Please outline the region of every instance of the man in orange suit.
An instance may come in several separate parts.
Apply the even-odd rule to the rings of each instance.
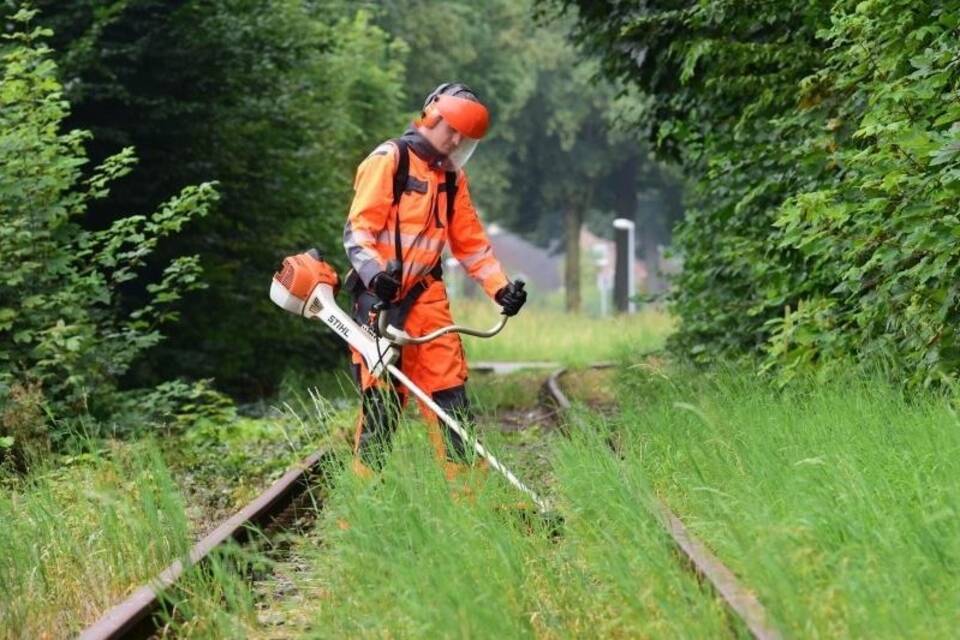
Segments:
[[[344,247],[353,268],[346,285],[354,295],[354,317],[366,324],[372,319],[371,309],[379,300],[390,304],[390,322],[416,337],[452,323],[441,267],[442,253],[446,245],[468,273],[502,308],[504,315],[515,315],[527,299],[521,283],[510,282],[496,258],[470,197],[468,178],[463,168],[489,126],[489,112],[469,88],[456,82],[439,85],[426,99],[420,116],[401,137],[381,144],[357,167],[355,194],[344,231]],[[400,356],[400,368],[444,410],[461,420],[470,418],[466,393],[467,367],[459,335],[451,333],[425,344],[403,346]],[[382,466],[384,453],[396,426],[399,409],[406,397],[371,377],[360,354],[354,351],[352,359],[362,394],[361,413],[356,432],[354,469],[363,476]],[[468,455],[459,436],[439,423],[430,410],[420,405],[430,427],[430,437],[439,458],[444,461],[448,478],[459,474]]]

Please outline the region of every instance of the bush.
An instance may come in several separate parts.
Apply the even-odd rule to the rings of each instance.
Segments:
[[[150,215],[133,215],[118,219],[105,229],[87,230],[80,224],[90,202],[107,197],[111,182],[128,173],[135,162],[132,149],[124,149],[84,176],[82,169],[87,160],[83,145],[90,135],[80,130],[61,132],[61,124],[69,112],[50,52],[43,42],[50,31],[29,26],[35,11],[21,9],[13,19],[20,29],[7,37],[12,43],[5,50],[0,91],[0,208],[4,218],[0,230],[0,436],[9,448],[12,438],[23,438],[37,444],[62,435],[61,423],[84,415],[107,416],[117,399],[117,381],[138,355],[161,340],[160,326],[177,318],[171,306],[184,291],[200,286],[197,258],[182,256],[167,263],[159,280],[145,285],[150,294],[146,303],[134,309],[123,309],[117,302],[117,288],[138,278],[138,270],[162,238],[178,232],[189,220],[204,215],[217,196],[211,183],[187,187]]]
[[[896,377],[918,384],[954,382],[960,369],[960,337],[955,328],[960,315],[960,257],[955,239],[960,233],[960,144],[958,2],[819,0],[807,3],[725,0],[714,2],[610,2],[559,2],[580,6],[581,39],[604,54],[608,72],[627,78],[649,94],[642,126],[663,153],[680,161],[698,184],[697,203],[674,238],[686,265],[679,279],[674,308],[682,319],[673,347],[704,364],[747,354],[764,357],[766,367],[786,381],[805,370],[852,359],[886,362]]]

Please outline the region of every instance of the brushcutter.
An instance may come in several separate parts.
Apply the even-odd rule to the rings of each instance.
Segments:
[[[426,343],[448,333],[457,333],[486,338],[494,336],[503,329],[507,321],[506,315],[493,327],[487,331],[473,329],[454,324],[421,336],[410,336],[406,331],[389,324],[385,311],[388,305],[378,305],[376,331],[357,323],[336,304],[335,297],[339,281],[336,272],[324,261],[316,248],[303,253],[285,258],[279,272],[274,275],[270,291],[271,300],[286,311],[310,319],[320,320],[361,354],[371,375],[378,378],[388,374],[426,404],[437,416],[494,469],[506,478],[509,483],[530,498],[542,514],[549,514],[547,503],[500,462],[456,420],[448,414],[425,392],[416,385],[395,364],[401,346]]]

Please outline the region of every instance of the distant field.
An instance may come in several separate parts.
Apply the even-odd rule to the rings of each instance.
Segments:
[[[464,337],[465,348],[470,360],[553,360],[573,365],[602,360],[615,360],[631,354],[658,349],[672,329],[673,323],[669,316],[659,311],[646,311],[633,315],[598,317],[567,314],[559,311],[535,307],[525,308],[516,316],[510,320],[504,330],[492,339]],[[455,322],[473,327],[489,328],[499,320],[498,307],[490,301],[458,299],[451,302]]]

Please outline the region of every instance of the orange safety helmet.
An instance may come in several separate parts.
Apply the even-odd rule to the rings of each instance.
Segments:
[[[445,83],[440,85],[429,94],[424,103],[421,115],[415,124],[432,129],[442,119],[463,136],[463,140],[456,149],[448,155],[448,160],[454,169],[462,169],[473,153],[479,140],[485,136],[489,125],[489,114],[487,109],[479,100],[473,91],[462,83]]]
[[[484,138],[489,125],[489,112],[469,87],[460,83],[445,83],[438,86],[425,100],[420,118],[417,123],[431,129],[441,117],[465,137],[477,140]]]

